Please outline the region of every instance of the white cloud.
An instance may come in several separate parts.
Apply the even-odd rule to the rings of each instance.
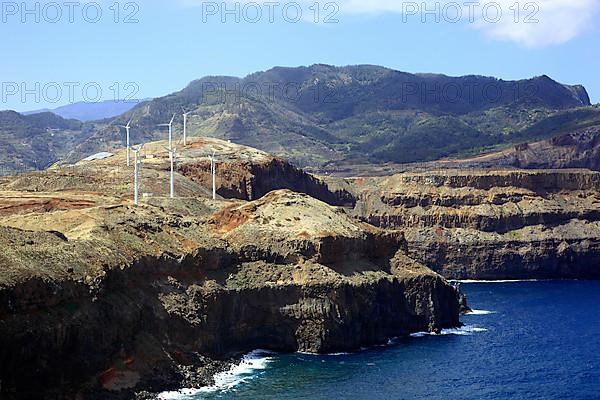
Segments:
[[[434,23],[433,16],[423,15],[425,10],[433,10],[437,7],[441,23],[452,23],[456,15],[457,5],[461,5],[462,23],[470,24],[492,39],[515,42],[528,47],[540,47],[565,43],[591,28],[600,8],[600,0],[498,0],[492,1],[486,0],[424,1],[364,0],[340,0],[340,11],[353,14],[370,13],[403,13],[405,21],[420,20],[426,16],[428,23]],[[497,22],[497,10],[501,10],[501,16]]]
[[[565,43],[592,28],[592,23],[600,7],[599,0],[538,0],[534,2],[524,2],[520,3],[519,21],[515,21],[515,12],[511,8],[515,0],[497,0],[505,13],[502,19],[497,23],[490,23],[481,18],[475,23],[475,27],[494,39],[515,42],[528,47],[541,47]]]
[[[436,23],[432,14],[423,15],[425,10],[438,10],[440,23],[457,23],[466,24],[495,40],[514,42],[527,47],[541,47],[565,43],[590,29],[600,10],[600,0],[455,0],[406,0],[317,0],[321,7],[331,2],[339,6],[338,19],[343,23],[342,15],[377,15],[390,13],[403,14],[403,21],[408,23],[419,22],[425,17],[428,24]],[[311,14],[309,10],[316,0],[280,0],[279,3],[284,4],[294,2],[302,6],[306,14]],[[227,3],[254,3],[263,4],[269,1],[277,2],[277,0],[226,0]],[[210,2],[210,0],[178,0],[183,4],[190,6]],[[457,9],[458,5],[463,18],[459,21],[454,21]],[[502,17],[496,22],[496,9],[501,9]],[[515,4],[520,11],[516,15]]]

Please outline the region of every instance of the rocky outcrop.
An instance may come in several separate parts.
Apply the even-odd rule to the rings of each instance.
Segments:
[[[353,198],[348,192],[341,190],[335,192],[330,190],[325,182],[295,167],[286,161],[278,158],[271,158],[263,162],[241,161],[237,160],[229,162],[217,169],[217,180],[218,184],[217,193],[224,198],[231,198],[249,200],[257,199],[274,190],[287,189],[306,194],[332,205],[342,206],[347,205],[353,205]],[[210,169],[210,161],[187,162],[178,169],[180,173],[190,179],[204,186],[212,186],[212,179]]]
[[[284,351],[327,352],[353,350],[363,346],[384,343],[390,337],[425,330],[433,331],[459,325],[459,293],[440,276],[408,257],[406,240],[400,232],[384,231],[356,221],[341,210],[307,196],[287,191],[274,191],[255,201],[214,202],[200,199],[152,199],[137,209],[112,197],[99,198],[92,194],[53,194],[55,208],[20,208],[18,213],[0,214],[0,317],[0,398],[5,399],[133,398],[134,393],[142,390],[150,392],[207,385],[216,371],[227,368],[232,357],[256,348]],[[22,193],[4,193],[2,202],[15,208]],[[31,206],[36,195],[29,194],[25,202]],[[47,204],[44,194],[39,194],[41,204]]]
[[[404,230],[407,239],[410,256],[449,278],[466,279],[576,278],[600,279],[600,174],[582,170],[540,171],[509,170],[503,171],[461,171],[452,170],[434,173],[403,174],[386,178],[356,179],[353,183],[358,201],[353,213],[362,220],[378,227]]]

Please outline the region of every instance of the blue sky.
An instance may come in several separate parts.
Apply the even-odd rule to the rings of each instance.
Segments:
[[[101,90],[103,100],[118,97],[134,93],[137,98],[158,97],[183,88],[188,82],[206,75],[243,75],[277,66],[295,66],[322,63],[339,65],[377,64],[408,72],[433,72],[454,75],[474,74],[495,76],[506,79],[517,79],[546,74],[563,83],[586,85],[593,102],[600,102],[600,30],[592,23],[598,16],[599,0],[543,0],[532,10],[520,5],[519,22],[514,21],[513,0],[495,2],[503,12],[502,20],[494,21],[495,8],[473,9],[471,21],[463,8],[461,21],[451,22],[457,14],[444,1],[436,12],[425,16],[420,3],[402,3],[391,0],[343,0],[336,3],[318,2],[320,12],[316,23],[312,1],[294,3],[283,11],[284,2],[273,9],[273,22],[269,21],[269,8],[259,1],[250,6],[239,2],[239,11],[222,16],[222,3],[204,3],[194,0],[174,0],[169,3],[150,0],[136,3],[105,1],[81,3],[70,9],[59,3],[42,2],[35,10],[35,2],[27,2],[31,13],[26,14],[19,1],[7,8],[4,2],[0,23],[2,61],[0,68],[2,78],[1,109],[29,110],[62,105],[74,101],[98,99],[97,88]],[[324,18],[334,10],[336,23],[325,23]],[[302,10],[302,19],[293,23],[297,8]],[[259,22],[252,23],[257,9],[263,14]],[[99,22],[93,23],[97,9],[103,11]],[[538,22],[526,24],[522,22],[528,15]],[[133,12],[133,23],[124,23],[125,17]],[[115,4],[120,11],[115,23]],[[435,11],[435,2],[429,2],[428,7]],[[227,6],[235,11],[235,2]]]

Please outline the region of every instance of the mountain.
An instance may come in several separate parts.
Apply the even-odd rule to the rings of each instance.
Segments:
[[[132,143],[164,139],[168,130],[157,125],[167,123],[175,113],[174,134],[178,140],[182,137],[183,111],[189,112],[188,135],[215,137],[258,148],[288,159],[298,166],[322,172],[344,169],[349,174],[357,173],[355,166],[363,165],[369,168],[384,163],[400,164],[431,161],[451,157],[463,157],[506,148],[519,143],[546,139],[569,130],[584,128],[600,122],[600,109],[591,106],[585,87],[560,84],[545,75],[524,80],[510,81],[476,75],[453,77],[437,74],[411,74],[373,65],[338,67],[318,64],[307,67],[289,68],[278,67],[242,78],[218,76],[209,76],[192,82],[179,92],[139,104],[116,118],[82,125],[86,131],[69,151],[60,157],[61,162],[72,163],[100,151],[110,151],[125,145],[125,135],[121,126],[132,120]]]
[[[301,167],[314,167],[323,170],[340,163],[375,163],[388,162],[403,163],[434,160],[445,157],[472,153],[533,138],[543,138],[569,121],[553,118],[556,114],[574,110],[596,115],[598,110],[590,109],[589,96],[583,87],[563,85],[546,76],[517,81],[507,81],[481,76],[452,77],[432,74],[410,74],[376,66],[365,65],[344,67],[314,65],[309,67],[289,68],[278,67],[242,78],[228,77],[206,77],[191,83],[181,91],[139,105],[113,121],[74,150],[70,162],[98,149],[100,141],[109,148],[123,145],[123,133],[116,127],[133,118],[132,133],[138,142],[164,138],[166,131],[156,127],[169,121],[173,113],[178,114],[175,125],[176,136],[180,136],[182,128],[182,109],[190,112],[188,131],[191,135],[211,136],[234,141],[286,157]],[[549,121],[546,128],[535,130],[544,121]]]
[[[76,144],[82,142],[87,137],[97,130],[96,125],[83,123],[76,120],[68,120],[49,112],[25,116],[13,111],[1,111],[0,116],[0,176],[19,172],[46,168],[65,156]]]
[[[79,102],[63,106],[53,109],[45,109],[21,113],[24,115],[30,115],[40,113],[50,112],[67,119],[76,119],[84,122],[89,121],[99,120],[116,117],[130,110],[140,103],[149,100],[123,100],[95,102]]]

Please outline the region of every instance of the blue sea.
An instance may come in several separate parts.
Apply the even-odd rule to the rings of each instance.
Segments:
[[[600,399],[600,282],[566,281],[479,283],[462,284],[462,288],[475,312],[462,318],[466,327],[456,330],[448,330],[439,335],[416,334],[412,337],[393,340],[389,345],[365,350],[357,353],[321,356],[300,354],[281,355],[257,351],[246,356],[244,362],[229,373],[219,376],[215,387],[193,392],[164,394],[164,398],[193,400],[206,399],[360,399],[375,400],[406,399],[551,399],[587,400]]]

